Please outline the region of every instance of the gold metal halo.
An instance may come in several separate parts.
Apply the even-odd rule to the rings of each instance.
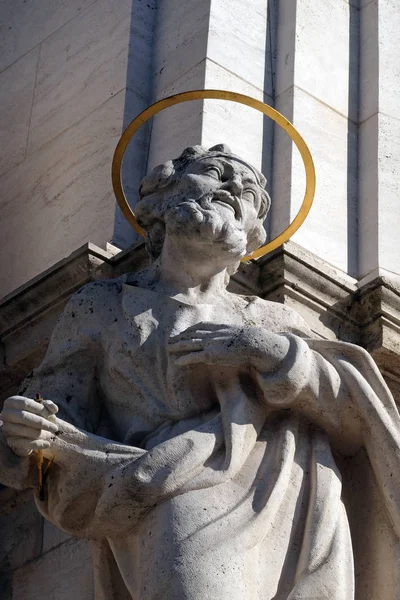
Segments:
[[[243,257],[242,261],[258,258],[277,248],[288,240],[300,227],[309,213],[314,198],[316,181],[314,163],[310,152],[302,137],[291,123],[280,113],[268,105],[249,96],[234,92],[219,90],[194,90],[174,95],[160,100],[148,107],[134,119],[124,131],[117,145],[112,162],[112,184],[117,201],[123,214],[128,221],[140,235],[145,236],[145,232],[138,223],[134,213],[128,203],[123,188],[121,176],[121,170],[123,157],[130,140],[139,128],[149,119],[166,108],[188,101],[204,99],[215,99],[231,101],[251,107],[269,117],[284,129],[298,148],[304,164],[306,175],[306,187],[303,202],[296,216],[285,230],[271,241],[257,249],[250,255]]]

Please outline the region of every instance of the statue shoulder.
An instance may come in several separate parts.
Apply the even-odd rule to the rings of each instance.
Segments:
[[[86,284],[73,295],[68,302],[64,310],[64,319],[75,319],[79,321],[83,320],[87,323],[92,322],[108,320],[111,315],[119,305],[125,276],[116,279],[97,281]]]
[[[246,313],[259,325],[277,333],[292,333],[304,337],[313,337],[312,331],[302,316],[293,309],[283,304],[263,299],[257,296],[250,296],[246,297],[247,303]]]

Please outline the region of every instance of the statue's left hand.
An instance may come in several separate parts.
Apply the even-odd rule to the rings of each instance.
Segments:
[[[201,363],[234,367],[251,365],[264,371],[272,371],[278,368],[288,352],[290,343],[287,337],[273,333],[259,327],[218,324],[212,323],[201,323],[201,324],[190,327],[178,335],[170,338],[169,349],[170,353],[182,355],[176,359],[176,364],[183,366]]]

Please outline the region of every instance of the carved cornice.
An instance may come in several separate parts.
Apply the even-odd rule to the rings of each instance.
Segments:
[[[358,317],[360,322],[361,334],[360,344],[372,354],[378,364],[387,374],[400,379],[400,286],[396,276],[379,276],[358,289],[355,295],[354,304],[357,309]]]
[[[6,397],[17,388],[21,381],[43,358],[51,333],[62,310],[69,297],[84,284],[94,279],[98,271],[106,268],[113,256],[94,245],[89,243],[78,249],[67,258],[57,263],[4,298],[0,304],[0,347],[1,351],[0,388],[1,397]]]
[[[365,283],[357,281],[294,243],[290,242],[264,259],[260,265],[260,296],[291,305],[303,315],[315,333],[326,338],[336,338],[360,345],[371,353],[384,375],[396,398],[400,402],[400,276],[393,274],[378,275]]]
[[[337,338],[354,343],[359,343],[360,338],[359,323],[352,309],[354,296],[356,289],[356,280],[291,241],[263,259],[260,265],[260,275],[259,292],[262,297],[291,305],[302,314],[316,334],[328,338]]]

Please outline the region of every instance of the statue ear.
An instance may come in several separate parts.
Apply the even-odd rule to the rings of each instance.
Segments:
[[[219,152],[228,154],[232,154],[232,152],[230,148],[227,144],[219,144],[209,148],[209,151]]]

